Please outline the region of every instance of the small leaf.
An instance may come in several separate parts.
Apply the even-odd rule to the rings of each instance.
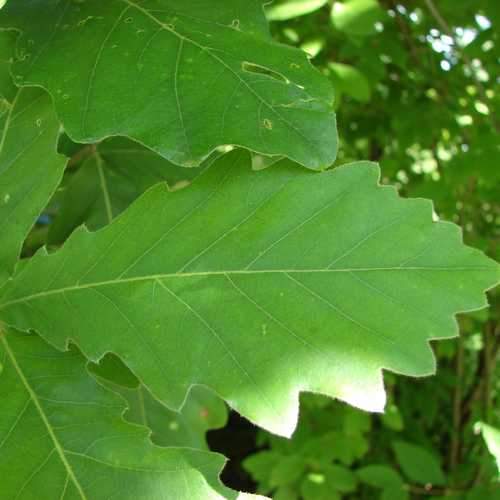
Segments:
[[[321,469],[325,476],[328,483],[330,483],[332,488],[338,491],[347,493],[355,491],[358,481],[356,475],[349,468],[335,464],[323,464]]]
[[[268,492],[272,489],[270,483],[272,472],[283,456],[275,451],[268,450],[264,450],[251,455],[243,461],[243,466],[251,475],[254,480],[259,483],[259,486]]]
[[[386,406],[385,412],[381,415],[381,419],[384,426],[395,431],[400,431],[404,429],[404,422],[403,417],[400,412],[398,408],[394,403],[390,403],[390,404]]]
[[[434,454],[428,451],[426,448],[402,441],[396,441],[392,444],[398,462],[406,476],[411,480],[424,485],[428,484],[442,486],[446,484],[446,479],[439,463]]]
[[[299,494],[296,487],[288,486],[289,485],[278,488],[273,495],[273,500],[299,500]],[[336,500],[335,498],[330,500]]]
[[[312,67],[303,51],[275,43],[268,34],[261,2],[244,0],[201,0],[194,3],[153,0],[138,2],[131,0],[87,0],[83,2],[69,2],[63,7],[57,2],[32,2],[27,10],[24,2],[10,2],[0,13],[0,25],[21,30],[17,51],[20,56],[14,67],[18,84],[43,86],[50,92],[68,135],[77,142],[95,142],[111,135],[126,135],[153,149],[170,161],[183,166],[198,166],[218,145],[235,144],[266,154],[287,156],[311,168],[317,169],[330,165],[335,159],[337,144],[332,88],[327,79]],[[79,64],[68,64],[68,54]]]
[[[380,500],[410,500],[410,496],[407,490],[402,486],[396,486],[392,487],[386,488],[382,491],[381,497],[380,495]]]
[[[374,487],[381,488],[390,488],[404,485],[400,474],[392,468],[386,465],[373,464],[359,469],[356,472],[362,482]]]
[[[292,484],[300,479],[306,470],[306,463],[305,458],[299,455],[284,456],[274,467],[271,472],[270,480],[270,484],[272,487],[285,486],[285,485]]]
[[[432,221],[432,204],[421,199],[401,200],[393,188],[378,186],[379,168],[366,162],[315,174],[285,160],[269,169],[253,172],[248,152],[237,151],[224,156],[194,182],[190,188],[171,193],[161,184],[150,189],[116,220],[98,232],[75,231],[61,250],[48,256],[38,253],[0,292],[0,315],[4,321],[21,329],[36,329],[59,349],[65,349],[70,338],[95,362],[108,352],[116,353],[154,395],[172,409],[180,408],[192,384],[207,385],[248,419],[277,434],[291,435],[297,420],[299,391],[313,391],[336,397],[366,410],[381,411],[386,400],[380,371],[387,369],[410,375],[433,374],[436,365],[428,340],[457,335],[454,313],[486,306],[484,290],[498,282],[499,267],[480,252],[462,245],[460,230],[452,224]]]
[[[338,491],[333,485],[331,481],[329,481],[325,475],[321,473],[311,473],[301,482],[300,491],[304,500],[340,500],[341,496]]]

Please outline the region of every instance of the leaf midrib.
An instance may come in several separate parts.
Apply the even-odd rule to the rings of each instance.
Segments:
[[[340,273],[372,272],[395,271],[429,271],[444,272],[485,271],[492,269],[487,266],[438,267],[428,266],[414,266],[410,267],[395,266],[391,267],[340,268],[331,269],[327,268],[321,269],[274,269],[252,270],[229,270],[198,272],[180,273],[167,273],[116,279],[80,284],[48,290],[29,295],[9,301],[0,304],[0,310],[5,309],[16,304],[47,296],[68,292],[114,285],[118,285],[139,282],[165,279],[205,277],[226,276],[279,274],[299,274]]]
[[[41,419],[45,426],[62,463],[67,472],[68,477],[71,479],[82,500],[88,500],[88,499],[73,470],[65,455],[65,452],[53,430],[51,425],[39,400],[38,397],[30,385],[17,361],[15,354],[11,349],[4,332],[0,331],[0,340],[11,362],[13,367],[22,383],[28,393],[30,398],[38,412]]]

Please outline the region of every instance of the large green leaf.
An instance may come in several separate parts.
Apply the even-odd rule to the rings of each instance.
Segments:
[[[40,89],[23,89],[15,91],[12,102],[7,101],[8,111],[2,119],[2,129],[0,143],[0,230],[2,237],[0,248],[0,285],[9,277],[19,256],[22,244],[38,215],[42,211],[61,179],[66,160],[56,153],[56,143],[59,130],[59,124],[48,95]]]
[[[133,500],[215,498],[237,498],[237,493],[228,491],[217,483],[218,472],[223,464],[223,458],[213,453],[186,448],[161,448],[153,445],[148,438],[149,431],[144,427],[125,422],[122,417],[126,405],[122,398],[98,384],[86,371],[84,358],[76,352],[59,353],[36,336],[10,332],[0,334],[0,359],[3,369],[0,378],[0,393],[2,400],[2,410],[0,414],[0,473],[2,478],[1,497],[7,499],[66,499],[97,500],[114,497]],[[209,477],[221,494],[203,476]]]
[[[68,134],[77,141],[94,142],[110,135],[122,134],[136,139],[175,163],[187,166],[197,165],[218,145],[235,144],[268,154],[285,155],[311,168],[325,167],[334,161],[337,143],[332,89],[327,79],[313,68],[302,51],[273,42],[267,33],[261,2],[256,0],[201,0],[186,2],[167,0],[149,0],[136,3],[131,0],[88,0],[80,2],[52,0],[41,2],[10,2],[0,14],[0,25],[20,29],[23,33],[18,44],[19,61],[15,64],[16,83],[24,85],[41,85],[50,91]]]
[[[368,410],[383,410],[385,397],[381,373],[383,368],[414,376],[434,373],[435,361],[428,340],[457,335],[454,313],[486,306],[484,290],[498,282],[499,267],[480,252],[462,245],[460,230],[454,224],[432,221],[432,203],[421,199],[401,200],[393,188],[378,186],[379,169],[373,164],[363,162],[319,174],[303,170],[286,160],[260,172],[251,171],[249,153],[237,151],[224,156],[187,189],[170,193],[163,184],[152,188],[111,224],[95,234],[83,229],[74,232],[61,250],[49,256],[39,252],[0,293],[0,315],[4,321],[21,329],[35,328],[56,347],[65,349],[69,338],[75,341],[90,359],[96,360],[109,350],[119,355],[155,396],[172,408],[180,407],[189,389],[197,383],[208,386],[249,419],[278,434],[289,435],[296,425],[299,391],[321,392]]]

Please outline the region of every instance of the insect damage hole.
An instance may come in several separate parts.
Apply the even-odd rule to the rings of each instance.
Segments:
[[[290,80],[280,73],[266,67],[256,64],[244,61],[241,66],[243,71],[250,73],[262,75],[266,76],[275,80],[280,81],[287,84],[290,84]]]

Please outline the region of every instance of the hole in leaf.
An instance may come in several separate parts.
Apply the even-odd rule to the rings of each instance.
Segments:
[[[271,120],[270,120],[266,118],[266,119],[263,120],[263,124],[266,129],[271,130],[272,130],[273,126]]]
[[[263,75],[273,79],[279,81],[289,84],[290,80],[283,75],[275,71],[263,66],[256,64],[244,61],[242,64],[242,70],[246,72],[251,73]]]

